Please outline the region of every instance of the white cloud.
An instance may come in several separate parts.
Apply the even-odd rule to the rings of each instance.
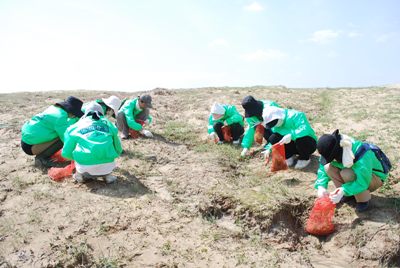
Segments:
[[[308,40],[310,41],[321,44],[326,44],[334,40],[338,37],[340,33],[337,31],[329,30],[329,29],[327,30],[320,30],[313,33],[311,38]]]
[[[355,38],[363,36],[361,33],[355,32],[351,32],[347,33],[347,36],[350,38]]]
[[[274,60],[278,60],[286,58],[289,55],[279,50],[273,50],[275,49],[262,50],[260,49],[253,52],[241,55],[241,59],[251,62],[258,61]]]
[[[226,47],[228,46],[228,42],[224,39],[222,38],[218,38],[212,41],[208,44],[208,47],[213,47],[211,48],[218,47]]]
[[[253,2],[253,3],[244,7],[245,10],[253,12],[259,12],[265,9],[264,8],[261,4],[260,4],[257,2]]]

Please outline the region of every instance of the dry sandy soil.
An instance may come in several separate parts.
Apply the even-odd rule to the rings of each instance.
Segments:
[[[118,159],[117,182],[108,186],[102,181],[94,181],[81,185],[75,184],[70,177],[62,182],[51,182],[46,173],[33,166],[33,158],[24,154],[20,148],[20,129],[25,120],[68,95],[74,95],[86,101],[110,95],[109,93],[89,91],[0,94],[0,267],[256,267],[400,267],[400,204],[399,191],[400,89],[396,87],[379,88],[335,89],[288,89],[284,87],[253,87],[249,88],[210,88],[183,90],[156,89],[149,92],[153,97],[155,122],[150,129],[155,135],[154,139],[123,140],[124,154]],[[240,100],[249,93],[262,99],[273,99],[283,106],[305,111],[318,136],[338,128],[344,133],[378,144],[392,160],[394,167],[387,183],[373,195],[370,211],[362,214],[354,213],[354,203],[338,205],[335,215],[336,232],[327,237],[318,238],[304,233],[304,225],[315,198],[314,182],[319,158],[314,154],[311,166],[304,171],[288,170],[272,174],[257,154],[243,161],[239,159],[240,149],[229,145],[212,145],[205,142],[209,106],[215,101],[234,104],[242,111]],[[132,93],[116,92],[119,97],[132,97]]]

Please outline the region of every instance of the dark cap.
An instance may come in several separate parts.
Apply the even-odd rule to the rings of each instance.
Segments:
[[[141,96],[140,96],[139,100],[144,103],[145,103],[146,107],[149,108],[153,108],[151,101],[152,103],[152,97],[149,95],[143,95]]]
[[[337,154],[340,148],[340,137],[339,130],[337,129],[331,134],[325,134],[320,137],[317,144],[317,149],[320,155],[321,155],[320,162],[323,165],[325,165],[333,160]]]
[[[74,115],[79,118],[83,116],[83,112],[81,110],[83,102],[79,99],[73,96],[69,96],[66,100],[58,103],[56,103],[69,113],[73,114]]]
[[[245,111],[245,116],[246,118],[254,116],[261,117],[262,117],[263,107],[263,105],[261,101],[257,101],[253,96],[246,96],[242,101],[242,103],[241,104]]]

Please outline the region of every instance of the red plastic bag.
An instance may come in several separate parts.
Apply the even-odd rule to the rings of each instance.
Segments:
[[[48,175],[52,180],[57,181],[62,181],[63,179],[72,175],[74,168],[75,170],[75,165],[74,161],[71,161],[71,163],[65,167],[61,168],[53,167],[48,170]]]
[[[61,149],[55,153],[50,157],[52,161],[58,163],[62,163],[68,161],[68,160],[63,157],[62,158],[61,152],[62,154],[62,149]]]
[[[232,141],[233,137],[232,139],[231,128],[228,126],[224,126],[220,129],[222,130],[223,137],[224,135],[224,139],[227,143],[228,142]]]
[[[129,129],[129,134],[132,139],[136,139],[140,137],[141,133],[140,135],[140,132],[132,129]],[[143,126],[146,123],[142,120],[135,120],[135,121]]]
[[[325,197],[317,198],[312,209],[309,217],[306,224],[306,231],[311,234],[316,235],[328,235],[334,232],[335,228],[333,222],[333,218],[336,206],[337,205],[333,203],[328,196],[323,196]]]
[[[286,164],[285,149],[284,144],[277,144],[279,143],[272,145],[272,163],[270,169],[273,173],[274,172],[281,170],[285,170],[288,169],[287,162]]]
[[[254,135],[254,139],[257,144],[261,145],[263,141],[264,134],[265,128],[260,124],[256,126],[255,134]]]

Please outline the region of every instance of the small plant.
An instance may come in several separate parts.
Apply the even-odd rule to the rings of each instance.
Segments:
[[[119,266],[118,261],[114,259],[106,257],[101,257],[96,264],[96,268],[118,268]]]
[[[170,241],[166,241],[168,242],[164,243],[161,249],[161,253],[163,256],[167,256],[167,255],[171,254],[171,245]]]

